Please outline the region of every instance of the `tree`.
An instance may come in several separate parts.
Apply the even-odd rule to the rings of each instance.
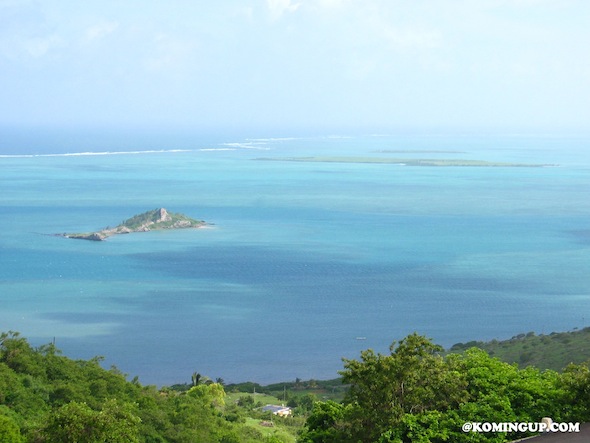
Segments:
[[[195,398],[199,398],[203,400],[205,404],[208,404],[218,408],[222,407],[226,404],[224,399],[226,394],[222,385],[217,383],[208,383],[210,384],[194,386],[190,388],[187,394]]]
[[[299,398],[298,401],[298,407],[302,409],[300,410],[306,411],[310,411],[313,409],[313,405],[317,402],[317,397],[316,395],[311,393],[307,393]]]
[[[371,349],[361,352],[361,361],[344,359],[343,382],[351,384],[345,403],[355,406],[354,429],[358,430],[358,440],[365,442],[375,441],[383,432],[399,423],[405,414],[417,414],[430,410],[445,410],[458,406],[467,396],[465,377],[460,372],[449,367],[440,355],[443,349],[427,338],[414,333],[401,340],[397,346],[395,342],[390,346],[390,355],[375,354]]]
[[[574,421],[590,421],[590,369],[588,363],[578,365],[574,364],[568,365],[565,369],[560,382],[564,390],[564,398],[562,402],[563,408],[567,408],[568,414],[568,419]]]
[[[305,443],[346,443],[352,441],[352,432],[349,417],[352,407],[343,405],[330,400],[325,402],[315,402],[311,414],[307,419],[305,428],[302,432],[298,441]]]
[[[512,365],[491,357],[485,351],[473,348],[468,350],[463,354],[452,354],[446,357],[445,362],[449,371],[455,371],[463,374],[468,383],[466,401],[451,409],[426,411],[416,414],[406,414],[398,425],[383,434],[379,443],[390,442],[422,442],[439,443],[452,441],[456,443],[477,442],[499,442],[510,441],[528,435],[524,433],[463,433],[460,426],[466,422],[539,422],[543,416],[550,416],[559,421],[563,420],[561,400],[563,392],[559,387],[559,375],[553,371],[541,371],[531,367],[520,370],[516,365]]]
[[[2,362],[18,373],[25,373],[36,376],[44,376],[44,369],[41,363],[43,357],[34,351],[25,338],[21,337],[18,332],[8,331],[10,332],[0,334],[0,362]]]
[[[113,400],[106,402],[101,411],[92,410],[86,403],[71,402],[58,409],[52,416],[44,432],[45,442],[76,443],[134,443],[139,442],[138,433],[139,418],[133,414],[130,405],[122,405]]]
[[[14,420],[9,417],[0,414],[0,442],[5,443],[24,443],[24,438],[21,436],[19,427]]]
[[[193,372],[191,379],[192,379],[192,385],[195,386],[199,385],[202,376],[201,374],[197,372]]]
[[[193,372],[192,376],[191,377],[192,382],[192,386],[197,386],[201,384],[209,384],[214,383],[210,378],[201,374],[197,372]],[[218,378],[216,382],[216,383],[223,384],[223,379],[219,378]]]

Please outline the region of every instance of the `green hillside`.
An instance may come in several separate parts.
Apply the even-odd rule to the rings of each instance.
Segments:
[[[476,347],[484,350],[492,356],[509,363],[516,363],[521,367],[534,366],[540,369],[549,369],[560,371],[571,363],[581,363],[590,360],[590,326],[586,328],[569,332],[553,332],[547,335],[541,334],[536,336],[534,332],[523,333],[503,341],[493,340],[488,342],[472,341],[465,343],[456,343],[448,351],[452,353],[462,352],[472,347]]]
[[[163,208],[159,208],[136,215],[124,221],[115,229],[123,227],[127,228],[132,231],[147,228],[150,230],[167,229],[178,227],[198,227],[204,224],[203,221],[193,219],[183,214],[177,213],[172,213],[167,211]]]

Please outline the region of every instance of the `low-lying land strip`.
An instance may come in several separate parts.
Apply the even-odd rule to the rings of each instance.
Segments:
[[[296,157],[270,158],[272,157],[257,158],[254,160],[265,161],[311,162],[326,163],[355,163],[378,164],[392,164],[402,166],[419,166],[442,167],[539,167],[558,166],[553,164],[516,163],[510,162],[496,162],[481,160],[459,159],[432,159],[410,158],[361,157],[333,156],[314,156],[312,157]]]

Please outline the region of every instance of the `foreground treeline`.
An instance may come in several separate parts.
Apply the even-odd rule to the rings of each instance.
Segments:
[[[370,350],[362,352],[360,360],[344,360],[343,381],[351,386],[342,404],[331,401],[316,403],[299,441],[308,443],[388,442],[433,442],[505,442],[526,436],[516,433],[475,434],[462,432],[462,425],[467,422],[540,422],[543,417],[551,417],[554,422],[584,422],[590,420],[590,372],[587,364],[570,365],[560,373],[550,370],[541,371],[533,367],[520,368],[491,357],[484,350],[472,348],[461,354],[442,355],[443,349],[424,337],[412,334],[390,348],[390,355],[377,354]]]
[[[570,365],[561,372],[507,364],[480,349],[472,348],[460,354],[444,354],[443,349],[421,335],[413,334],[392,345],[389,354],[379,354],[369,350],[362,352],[359,360],[344,360],[344,369],[341,373],[346,392],[343,401],[319,400],[308,389],[322,389],[319,384],[296,380],[291,391],[283,385],[282,399],[294,408],[295,417],[279,418],[261,410],[263,403],[281,402],[274,397],[258,393],[236,392],[194,373],[192,383],[175,389],[140,385],[137,380],[129,381],[115,368],[103,370],[99,357],[88,361],[68,359],[51,344],[35,348],[16,333],[2,333],[0,337],[0,442],[5,443],[190,443],[239,443],[243,442],[290,443],[297,441],[306,443],[505,442],[526,436],[516,433],[467,434],[462,432],[464,422],[538,422],[544,417],[550,417],[556,422],[585,422],[590,420],[590,371],[587,364]]]
[[[294,441],[295,437],[274,427],[263,433],[245,422],[250,416],[260,414],[258,421],[266,419],[262,413],[241,408],[235,404],[225,404],[226,395],[222,384],[204,381],[185,392],[142,386],[135,380],[130,382],[116,369],[106,370],[101,367],[99,358],[86,361],[75,361],[61,355],[54,345],[46,345],[36,349],[16,333],[2,333],[0,337],[0,442],[5,443],[169,443],[219,442],[224,443],[277,443]]]

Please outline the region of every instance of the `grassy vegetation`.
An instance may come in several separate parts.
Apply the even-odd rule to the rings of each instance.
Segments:
[[[251,428],[260,434],[269,441],[273,440],[288,443],[295,443],[297,439],[296,437],[296,433],[290,432],[283,424],[291,419],[276,417],[270,420],[262,420],[255,418],[247,418],[245,424],[245,425]],[[302,423],[300,427],[302,429]]]
[[[197,226],[202,225],[203,221],[193,219],[183,214],[167,212],[166,213],[169,217],[165,220],[161,220],[161,216],[160,209],[156,209],[140,214],[136,215],[122,222],[117,228],[121,227],[125,227],[133,231],[149,225],[150,230],[159,229],[166,229],[171,228],[180,224],[185,224]]]
[[[271,404],[280,405],[283,400],[282,400],[275,396],[263,393],[248,393],[237,391],[230,391],[226,385],[225,389],[227,390],[226,399],[226,403],[236,403],[245,396],[252,397],[252,404],[258,407],[263,406],[267,404]]]
[[[472,347],[476,347],[484,350],[492,356],[509,363],[516,363],[521,367],[534,366],[540,369],[549,369],[560,371],[571,363],[579,364],[590,359],[590,326],[586,328],[569,332],[553,332],[547,335],[541,334],[536,336],[534,332],[523,333],[503,341],[493,340],[489,342],[473,341],[466,343],[457,343],[450,348],[448,352],[455,353],[462,352]]]
[[[361,157],[326,157],[319,156],[315,157],[296,157],[274,158],[258,158],[255,160],[274,161],[307,162],[338,163],[358,163],[381,164],[394,164],[408,166],[454,167],[535,167],[554,166],[556,165],[501,162],[493,162],[481,160],[453,159],[428,159],[406,158]]]
[[[225,403],[229,409],[235,407],[237,411],[240,411],[242,418],[241,422],[270,440],[273,439],[283,442],[295,442],[297,434],[303,427],[307,414],[312,406],[311,402],[308,409],[294,408],[291,416],[283,417],[273,415],[270,411],[263,411],[262,408],[266,405],[285,405],[286,401],[275,396],[262,393],[248,393],[236,391],[231,392],[226,388],[228,391],[225,398]]]
[[[302,398],[307,395],[312,395],[321,400],[327,400],[342,401],[347,390],[347,386],[343,384],[341,378],[328,380],[308,380],[306,381],[298,379],[294,381],[289,381],[271,384],[265,386],[251,382],[232,384],[226,386],[227,392],[243,392],[265,394],[272,396],[284,402],[288,402],[292,399]]]

